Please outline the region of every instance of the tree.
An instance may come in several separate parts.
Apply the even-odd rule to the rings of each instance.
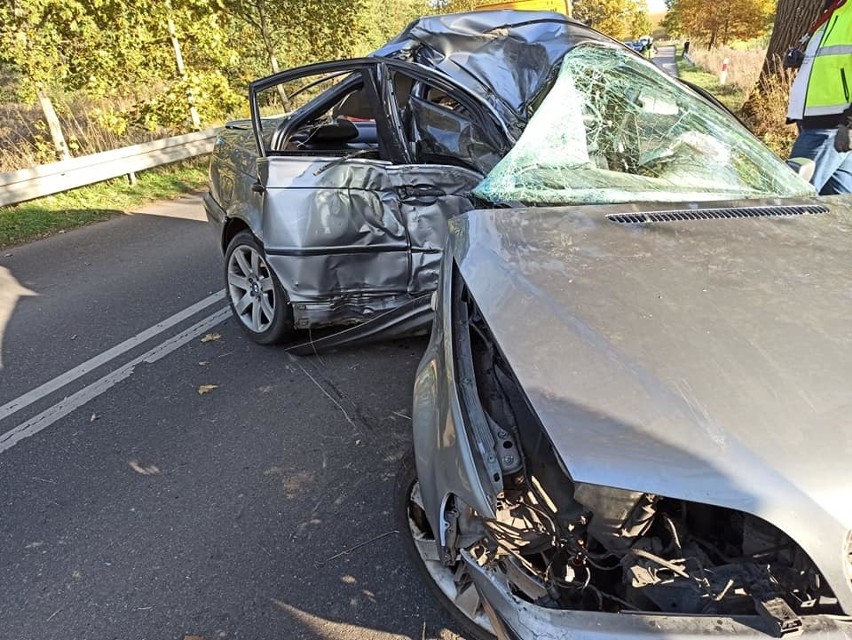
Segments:
[[[795,136],[794,128],[786,126],[786,109],[794,73],[783,68],[782,59],[788,49],[799,44],[802,37],[816,20],[825,5],[825,0],[779,0],[775,16],[774,27],[760,75],[742,109],[741,116],[753,132],[761,137],[782,157],[786,157]]]
[[[74,0],[16,0],[0,7],[0,44],[4,57],[22,72],[22,97],[29,102],[37,99],[47,123],[56,154],[59,159],[65,160],[71,157],[54,105],[54,95],[61,90],[62,84],[70,72],[67,50],[72,43],[70,34],[87,28],[88,22],[84,7]]]
[[[779,0],[775,15],[774,25],[761,73],[761,80],[775,75],[781,72],[783,56],[788,49],[799,44],[802,37],[816,20],[820,14],[825,4],[824,0]]]
[[[367,38],[358,54],[362,55],[379,48],[402,31],[410,22],[421,16],[430,14],[435,12],[435,6],[428,0],[395,0],[391,2],[384,0],[364,0],[365,12],[364,18],[368,26]]]
[[[434,4],[437,12],[442,13],[450,13],[470,11],[474,10],[478,5],[486,4],[489,0],[437,0]]]
[[[667,10],[665,15],[660,24],[661,28],[670,36],[677,36],[682,33],[680,5],[678,0],[665,0]]]
[[[647,34],[650,30],[650,20],[648,16],[646,3],[639,0],[575,0],[573,7],[573,17],[599,31],[619,40],[636,37]]]
[[[768,23],[768,19],[772,12],[773,0],[715,0],[711,2],[704,0],[674,0],[669,6],[671,17],[666,20],[666,28],[678,33],[684,33],[712,48],[718,44],[726,44],[734,39],[743,38],[748,39],[765,33]]]

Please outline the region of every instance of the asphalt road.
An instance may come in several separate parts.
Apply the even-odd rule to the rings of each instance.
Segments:
[[[165,639],[368,638],[457,638],[448,620],[411,568],[392,514],[393,481],[400,457],[409,447],[411,385],[425,340],[414,339],[301,358],[250,343],[226,315],[221,282],[222,260],[195,196],[0,253],[0,638],[7,640]]]
[[[675,56],[676,54],[676,48],[672,45],[658,47],[655,55],[653,56],[652,61],[663,70],[674,76],[678,76]]]

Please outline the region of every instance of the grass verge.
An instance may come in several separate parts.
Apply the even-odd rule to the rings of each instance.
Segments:
[[[206,156],[195,158],[148,170],[138,174],[137,184],[133,185],[124,177],[16,205],[0,208],[0,248],[18,245],[67,230],[120,215],[147,202],[170,198],[202,188],[206,184],[208,160]]]
[[[735,113],[739,113],[747,97],[746,92],[732,84],[719,85],[718,76],[692,64],[687,60],[679,57],[676,62],[677,70],[680,78],[698,86],[707,91]]]

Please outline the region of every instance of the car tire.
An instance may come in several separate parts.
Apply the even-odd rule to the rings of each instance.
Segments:
[[[433,594],[453,619],[464,637],[473,640],[496,640],[495,636],[478,624],[459,608],[438,584],[429,568],[426,560],[418,547],[418,543],[434,541],[423,507],[413,497],[419,490],[413,450],[402,458],[396,479],[394,508],[398,529],[402,535],[406,551],[411,557],[417,572]],[[440,567],[450,576],[455,573],[455,569],[448,567]],[[433,571],[438,568],[433,563]]]
[[[265,345],[278,343],[293,332],[292,310],[286,293],[266,260],[262,245],[253,234],[246,230],[237,234],[228,245],[225,255],[225,270],[224,274],[226,294],[231,310],[239,325],[254,342]]]

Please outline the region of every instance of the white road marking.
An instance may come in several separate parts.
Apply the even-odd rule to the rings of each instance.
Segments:
[[[215,312],[184,331],[169,339],[51,407],[0,436],[0,454],[6,451],[22,440],[36,434],[132,375],[136,366],[143,363],[154,363],[223,321],[229,316],[230,310],[226,308]]]
[[[215,303],[223,300],[224,290],[215,293],[132,337],[34,389],[0,406],[0,422],[18,411],[43,398],[91,371],[130,350]]]

